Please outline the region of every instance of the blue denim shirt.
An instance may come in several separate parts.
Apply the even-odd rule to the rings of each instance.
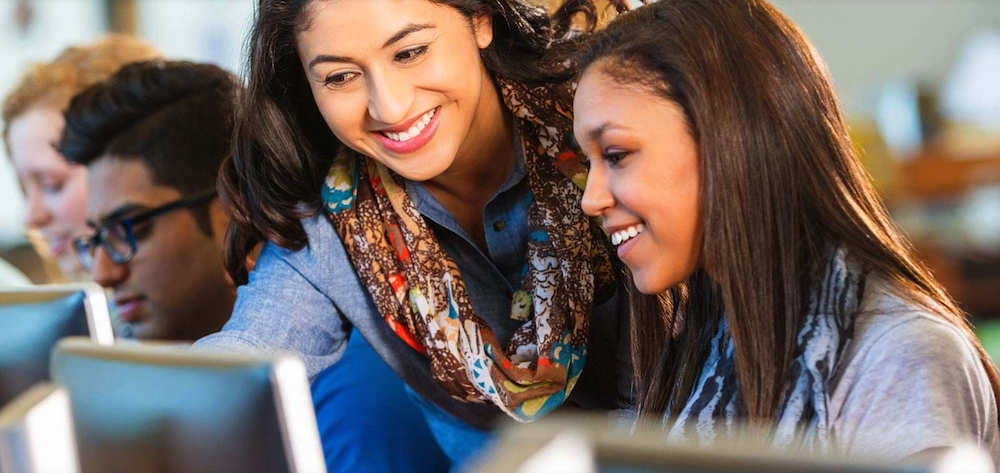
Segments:
[[[497,407],[454,399],[431,377],[428,359],[411,348],[390,331],[354,269],[340,239],[325,215],[301,221],[310,240],[307,246],[297,252],[269,244],[264,247],[246,285],[240,287],[233,315],[222,331],[199,340],[196,345],[225,349],[284,350],[298,353],[306,363],[311,378],[340,359],[352,325],[419,397],[418,401],[444,452],[457,461],[470,449],[463,438],[475,435],[476,430],[488,430],[505,417]],[[507,342],[521,323],[509,317],[513,291],[518,288],[529,236],[528,215],[530,195],[524,161],[521,155],[507,180],[484,208],[484,222],[488,254],[483,253],[446,209],[418,182],[406,181],[407,189],[417,208],[430,225],[443,248],[456,262],[468,289],[474,310],[492,327],[502,345]],[[613,410],[625,406],[631,400],[632,374],[629,358],[627,298],[620,283],[616,295],[594,307],[586,366],[571,395],[561,409]]]

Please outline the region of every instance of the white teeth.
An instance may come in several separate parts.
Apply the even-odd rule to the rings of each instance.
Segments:
[[[382,132],[383,135],[394,141],[407,141],[419,135],[426,127],[434,116],[436,109],[433,109],[426,113],[411,126],[407,131],[399,133],[389,132]]]
[[[617,246],[636,236],[644,231],[644,225],[640,223],[616,232],[611,235],[611,242],[613,246]]]

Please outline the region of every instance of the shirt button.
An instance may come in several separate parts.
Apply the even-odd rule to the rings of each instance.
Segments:
[[[495,231],[500,231],[504,230],[506,226],[506,222],[503,220],[499,220],[495,222],[494,221],[493,228]]]

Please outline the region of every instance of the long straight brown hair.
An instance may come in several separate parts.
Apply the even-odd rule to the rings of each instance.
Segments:
[[[596,36],[578,64],[581,72],[595,66],[624,82],[647,87],[680,105],[700,149],[704,232],[703,263],[712,272],[698,271],[681,286],[656,296],[632,293],[632,347],[640,412],[647,416],[677,415],[686,402],[724,313],[732,336],[744,411],[752,423],[764,424],[776,415],[796,351],[796,337],[801,330],[814,272],[825,262],[824,249],[831,244],[844,244],[850,253],[974,339],[963,312],[915,256],[911,246],[894,225],[854,152],[826,67],[796,25],[764,0],[661,0],[622,15]],[[996,398],[1000,399],[997,370],[977,342],[979,353]]]

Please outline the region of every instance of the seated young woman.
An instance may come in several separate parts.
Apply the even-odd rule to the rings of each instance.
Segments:
[[[997,371],[972,334],[962,311],[920,261],[879,200],[852,147],[826,67],[795,24],[763,0],[661,0],[621,16],[595,37],[579,64],[580,79],[575,100],[575,135],[589,161],[589,177],[582,203],[585,212],[600,218],[634,285],[632,335],[639,415],[662,422],[669,438],[711,444],[742,425],[767,425],[774,446],[895,460],[963,442],[977,443],[998,461]]]

